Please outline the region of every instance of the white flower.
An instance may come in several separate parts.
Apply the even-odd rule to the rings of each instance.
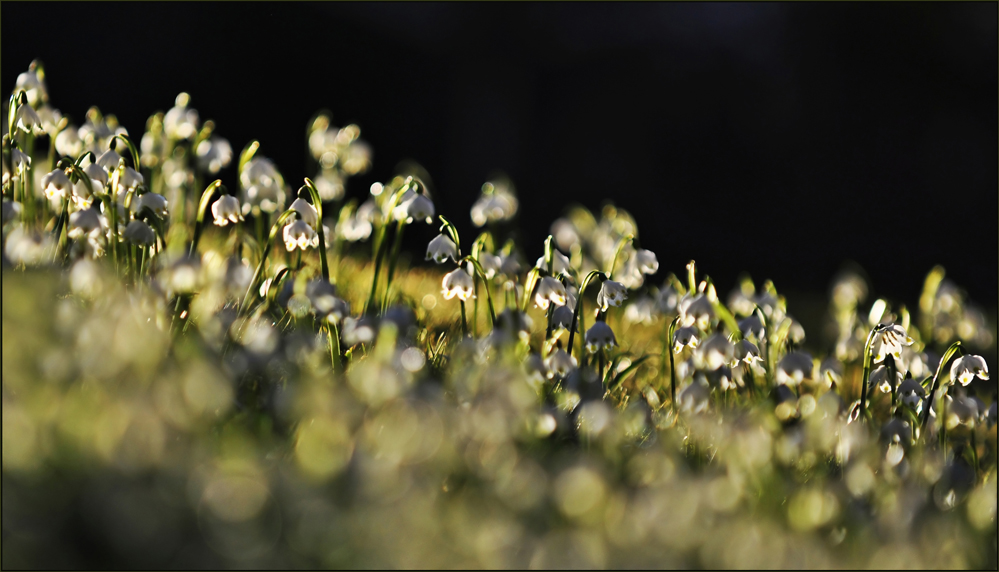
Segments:
[[[16,172],[22,172],[31,165],[31,157],[16,147],[12,148],[11,162]]]
[[[442,282],[444,299],[449,300],[456,296],[462,301],[466,301],[472,297],[473,291],[473,280],[471,276],[461,268],[459,268],[445,275]]]
[[[95,236],[99,234],[105,225],[101,219],[100,213],[93,209],[86,209],[75,212],[70,215],[69,228],[68,236],[71,238],[78,238],[82,236]]]
[[[308,247],[318,247],[318,234],[304,220],[297,220],[283,227],[283,236],[286,248],[289,252],[294,250],[297,247],[305,251]]]
[[[615,347],[617,345],[615,336],[609,325],[602,321],[597,321],[592,327],[588,329],[585,335],[585,345],[588,352],[594,353],[602,349]]]
[[[809,379],[812,377],[813,363],[811,355],[805,352],[797,351],[788,354],[780,361],[776,377],[777,383],[787,385],[799,385],[805,378]]]
[[[872,386],[877,386],[883,393],[889,393],[893,390],[887,366],[879,365],[870,372],[869,381]],[[896,369],[895,376],[896,378],[894,384],[897,388],[902,383],[903,377],[902,372]]]
[[[710,386],[702,379],[698,379],[683,389],[677,397],[682,410],[691,413],[699,413],[705,410],[707,407],[710,394]]]
[[[903,380],[897,391],[900,398],[903,403],[913,409],[917,414],[922,412],[922,405],[926,392],[920,383],[911,378]]]
[[[20,224],[10,231],[6,239],[5,251],[10,260],[16,263],[23,263],[27,265],[38,264],[50,260],[55,245],[50,233],[43,233],[30,230]]]
[[[163,119],[163,125],[165,133],[172,139],[191,139],[197,134],[199,121],[198,111],[187,107],[190,99],[188,94],[182,93],[175,98],[175,106],[166,113]]]
[[[514,254],[500,255],[500,263],[499,272],[508,278],[516,278],[521,270],[520,264]]]
[[[393,214],[396,220],[400,221],[404,220],[407,224],[411,223],[415,220],[424,220],[428,225],[432,222],[435,212],[433,203],[429,198],[422,194],[413,192],[411,197],[405,198],[403,202],[396,207]]]
[[[965,355],[952,361],[951,372],[951,382],[959,381],[962,386],[968,386],[976,376],[983,380],[988,380],[989,377],[987,365],[983,357],[976,355]]]
[[[79,156],[84,151],[84,141],[79,137],[78,130],[74,127],[70,126],[60,132],[55,139],[55,147],[58,154],[62,156],[69,156],[75,158]]]
[[[223,195],[211,205],[211,209],[214,220],[214,224],[218,226],[226,226],[229,222],[236,223],[243,220],[238,199],[229,195]]]
[[[35,66],[31,65],[29,70],[18,75],[15,85],[14,93],[24,90],[29,104],[35,108],[39,103],[48,99],[47,90],[44,81],[39,78]]]
[[[626,307],[624,315],[624,320],[629,323],[639,323],[648,325],[653,323],[658,310],[656,302],[650,296],[642,296]]]
[[[559,306],[566,305],[566,292],[564,287],[561,282],[554,278],[550,277],[543,277],[537,287],[535,298],[535,302],[537,306],[544,310],[548,309],[550,303],[554,303]]]
[[[47,104],[45,104],[37,108],[36,112],[46,133],[51,137],[57,135],[57,131],[63,118],[61,112]]]
[[[703,330],[707,329],[710,324],[710,320],[714,315],[714,311],[711,303],[703,293],[692,297],[688,294],[679,302],[679,312],[681,316],[681,321],[685,327],[694,325]]]
[[[759,350],[757,346],[746,339],[743,339],[734,344],[732,367],[736,366],[739,362],[743,362],[750,366],[761,363],[762,359],[759,355]]]
[[[221,169],[226,167],[231,163],[233,152],[230,143],[226,139],[217,136],[213,136],[208,139],[201,141],[196,149],[196,153],[199,166],[212,174],[218,173]]]
[[[556,375],[563,379],[577,368],[577,360],[571,356],[563,349],[559,348],[544,360],[544,364],[548,372],[547,375],[551,380]]]
[[[440,234],[429,242],[427,250],[425,260],[433,260],[438,264],[442,264],[449,258],[457,262],[457,248],[454,242],[442,234]]]
[[[887,355],[892,355],[896,361],[901,361],[901,350],[903,345],[908,346],[913,343],[912,338],[908,336],[903,328],[896,324],[891,324],[875,335],[872,348],[875,363],[883,362]]]
[[[336,296],[336,288],[328,281],[322,279],[318,279],[309,282],[306,288],[306,295],[312,303],[313,310],[316,315],[324,317],[331,322],[338,322],[349,315],[349,303]]]
[[[713,371],[718,369],[723,366],[732,362],[734,353],[734,348],[732,344],[726,337],[719,333],[715,333],[706,339],[697,349],[694,354],[695,362],[699,368],[706,369]]]
[[[343,179],[337,171],[332,169],[323,169],[314,181],[321,200],[326,201],[330,201],[339,200],[343,198],[345,191],[344,183]]]
[[[568,257],[557,250],[552,250],[552,270],[554,275],[563,274],[568,274],[570,270],[570,262]],[[536,263],[536,268],[547,271],[549,270],[544,256],[541,256]]]
[[[240,177],[240,181],[246,193],[246,199],[243,204],[243,214],[262,211],[272,213],[283,207],[285,200],[284,181],[271,160],[264,157],[255,157],[246,163]]]
[[[602,284],[601,288],[597,296],[597,304],[602,311],[606,312],[610,306],[618,307],[627,297],[627,288],[621,283],[609,280],[605,280]]]
[[[126,167],[119,180],[119,184],[125,189],[131,189],[133,190],[144,182],[144,177],[139,173],[130,167]]]
[[[477,259],[485,275],[485,279],[492,279],[500,270],[502,265],[502,261],[501,257],[485,252],[480,252]]]
[[[484,226],[487,222],[508,220],[516,214],[519,205],[517,199],[509,189],[503,184],[496,185],[487,182],[483,187],[483,193],[471,208],[471,218],[474,224],[478,227]]]
[[[67,192],[71,192],[72,184],[69,178],[62,169],[57,169],[45,175],[42,179],[42,186],[46,197],[54,204],[60,203],[62,199],[66,197]]]
[[[685,345],[693,349],[697,347],[699,343],[699,331],[692,326],[686,326],[676,329],[674,332],[673,347],[673,353],[679,353]]]
[[[148,224],[140,220],[132,220],[125,229],[123,234],[124,238],[130,242],[144,246],[149,246],[155,243],[156,237],[154,231]]]
[[[659,265],[656,255],[651,251],[644,249],[639,249],[635,252],[634,259],[639,271],[644,274],[650,275],[654,274],[658,271]]]
[[[318,214],[317,210],[312,204],[301,198],[296,198],[288,208],[297,212],[301,220],[302,220],[311,227],[315,229],[318,222]]]
[[[566,305],[557,307],[553,312],[552,317],[552,325],[553,329],[570,329],[572,325],[572,321],[574,313],[573,309],[568,304]]]
[[[132,202],[131,209],[133,213],[140,213],[143,208],[147,208],[158,217],[162,219],[166,219],[168,212],[168,201],[164,196],[154,193],[145,193]]]
[[[28,105],[20,105],[15,112],[15,127],[27,133],[31,133],[35,135],[41,135],[46,133],[41,119],[35,110]]]
[[[764,331],[764,327],[762,322],[759,317],[755,313],[747,317],[738,321],[738,326],[743,336],[759,340],[763,337]]]
[[[122,157],[114,149],[109,149],[98,157],[96,163],[109,175],[117,168]]]
[[[360,209],[355,215],[348,218],[341,224],[336,226],[336,232],[343,238],[351,242],[355,242],[367,239],[370,235],[372,231],[372,224],[360,215]]]

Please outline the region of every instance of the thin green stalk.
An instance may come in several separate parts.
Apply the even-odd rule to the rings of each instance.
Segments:
[[[634,240],[634,236],[630,234],[620,240],[611,263],[608,271],[606,275],[610,278],[612,278],[614,274],[614,270],[616,269],[616,263],[618,259],[620,254],[623,250],[625,246],[629,243]]]
[[[680,317],[678,314],[669,325],[666,346],[663,351],[668,352],[669,358],[670,368],[671,384],[670,388],[671,394],[671,404],[674,409],[674,412],[677,411],[676,400],[676,378],[673,347],[673,342],[676,326],[679,321]]]
[[[260,260],[257,266],[238,309],[237,315],[242,315],[245,311],[252,292],[263,272],[267,257],[275,237],[289,218],[296,215],[296,211],[289,209],[280,215],[272,227],[262,250]]]
[[[581,313],[584,301],[585,291],[594,278],[599,277],[603,280],[607,279],[608,275],[596,270],[588,273],[581,282],[572,321],[570,325],[568,344],[568,351],[571,357],[574,348],[573,343],[578,323],[579,329],[583,330],[583,325]],[[580,358],[582,358],[582,347],[580,350]]]
[[[471,256],[466,256],[461,259],[462,263],[467,262],[472,264],[475,273],[483,284],[484,288],[486,292],[487,304],[490,320],[490,328],[495,326],[496,317],[493,302],[489,285],[482,268],[477,259],[476,259]]]
[[[387,272],[387,280],[381,307],[383,311],[387,308],[391,286],[399,255],[401,249],[402,239],[404,232],[405,224],[405,220],[400,220],[397,224],[396,230],[391,251],[389,256]]]
[[[891,389],[890,417],[894,417],[896,410],[897,395],[896,378],[896,364],[893,356],[887,355],[885,359],[888,376]]]
[[[465,300],[460,300],[461,315],[462,321],[462,328],[463,336],[466,337],[468,336],[468,330],[466,316]]]
[[[955,354],[963,355],[964,351],[960,341],[956,341],[947,349],[940,361],[933,377],[932,385],[924,404],[922,415],[923,417],[921,421],[922,429],[921,433],[925,431],[926,426],[929,416],[929,411],[933,404],[934,395],[938,388],[940,376],[947,363]]]
[[[876,336],[881,330],[881,326],[876,326],[870,332],[865,344],[864,355],[864,363],[861,393],[861,416],[866,419],[868,414],[867,409],[867,397],[870,373],[872,361],[872,349],[873,342]]]
[[[341,370],[341,352],[338,325],[334,322],[328,322],[326,327],[327,333],[328,344],[331,357],[331,366],[334,373]]]
[[[192,256],[197,252],[197,248],[203,229],[203,221],[211,199],[219,188],[224,188],[220,179],[210,184],[203,193],[199,202],[192,242],[189,251],[189,255]]]

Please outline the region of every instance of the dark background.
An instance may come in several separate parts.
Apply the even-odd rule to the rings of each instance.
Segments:
[[[7,93],[34,57],[44,60],[52,103],[79,124],[90,104],[115,115],[137,137],[151,113],[171,107],[177,92],[188,91],[203,120],[212,118],[237,152],[252,138],[262,141],[261,153],[272,158],[295,188],[307,173],[304,126],[317,109],[331,109],[335,125],[357,122],[374,150],[374,169],[348,185],[348,196],[363,197],[372,182],[390,179],[400,161],[412,157],[430,171],[439,212],[457,221],[464,235],[473,232],[468,213],[482,183],[499,169],[514,179],[522,204],[523,247],[529,257],[539,256],[550,224],[572,200],[597,210],[606,199],[634,213],[643,246],[656,251],[664,269],[680,273],[691,258],[727,292],[740,272],[775,280],[779,290],[825,292],[836,272],[849,259],[866,269],[874,293],[915,305],[926,273],[937,262],[978,302],[994,309],[997,292],[997,3],[584,4],[104,3],[7,3],[2,4],[2,89]],[[422,234],[413,233],[412,252],[423,251]],[[222,178],[234,186],[234,166]]]

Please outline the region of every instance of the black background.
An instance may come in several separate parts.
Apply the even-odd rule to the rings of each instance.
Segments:
[[[993,309],[997,295],[997,3],[594,4],[96,3],[2,3],[2,88],[7,93],[34,57],[44,60],[51,102],[79,126],[88,106],[97,105],[139,136],[150,113],[170,108],[178,91],[188,91],[203,120],[212,118],[237,152],[251,139],[261,140],[261,154],[273,158],[291,185],[314,173],[306,171],[305,124],[318,109],[331,109],[335,125],[357,122],[374,150],[374,170],[350,181],[348,196],[363,197],[372,182],[390,179],[401,160],[414,158],[431,174],[438,212],[456,220],[466,236],[474,231],[467,215],[482,183],[500,169],[511,176],[522,202],[520,218],[527,257],[539,256],[550,224],[572,200],[597,210],[606,199],[634,213],[643,246],[656,251],[663,269],[680,273],[691,258],[727,292],[740,272],[774,280],[780,290],[822,292],[845,261],[854,260],[868,273],[874,293],[914,305],[926,273],[937,262],[977,301]],[[428,230],[415,232],[409,250],[421,253]],[[222,178],[234,186],[234,166]]]

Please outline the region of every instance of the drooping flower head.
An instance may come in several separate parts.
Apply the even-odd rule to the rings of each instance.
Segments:
[[[457,247],[453,241],[443,234],[439,234],[438,236],[431,240],[428,246],[425,260],[433,260],[438,264],[442,264],[449,258],[456,262],[457,260]]]
[[[283,236],[286,248],[289,252],[295,250],[296,246],[303,251],[310,247],[314,248],[318,246],[318,233],[309,225],[304,221],[299,219],[285,226],[283,232]]]
[[[466,301],[472,297],[474,288],[472,277],[463,269],[459,268],[444,276],[442,283],[443,289],[442,291],[444,298],[449,300],[456,296],[462,301]]]
[[[905,330],[899,325],[892,324],[885,327],[875,335],[872,348],[875,363],[883,362],[887,355],[892,355],[896,361],[901,360],[901,356],[902,346],[910,346],[913,342],[912,338],[907,335]]]
[[[603,321],[597,321],[594,325],[587,330],[585,337],[585,344],[586,348],[589,353],[595,353],[600,350],[612,348],[617,345],[615,336],[610,326]]]
[[[537,287],[535,298],[535,304],[543,310],[547,310],[551,302],[561,307],[566,304],[566,293],[565,288],[561,282],[554,278],[546,276],[542,278]]]
[[[960,382],[962,386],[968,386],[976,376],[983,380],[989,380],[989,375],[987,365],[983,357],[976,355],[965,355],[958,358],[952,362],[951,371],[951,383]]]
[[[620,306],[627,297],[627,288],[621,283],[609,280],[605,280],[602,284],[599,292],[597,296],[597,303],[601,310],[605,312],[612,306]]]
[[[239,200],[230,195],[223,195],[211,205],[211,211],[214,218],[214,224],[218,226],[226,226],[229,222],[236,223],[244,220],[240,209]]]

